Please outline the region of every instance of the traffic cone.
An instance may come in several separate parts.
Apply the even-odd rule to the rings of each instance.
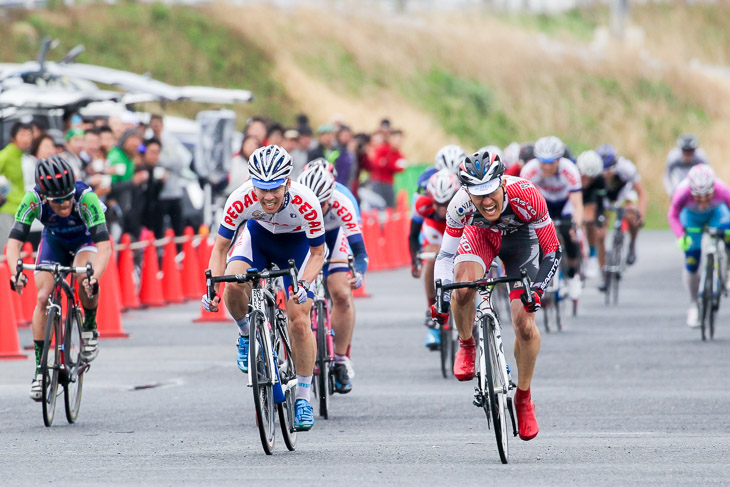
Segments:
[[[31,321],[26,321],[23,316],[23,309],[22,305],[21,296],[16,292],[11,291],[11,300],[13,305],[14,311],[15,322],[17,327],[28,327]],[[11,271],[11,265],[8,261],[6,264],[9,274]],[[16,263],[12,263],[12,273],[16,273],[15,272]],[[5,282],[9,282],[9,279]]]
[[[193,244],[194,233],[192,227],[186,227],[185,232],[186,241],[183,244],[183,251],[184,257],[182,262],[181,277],[182,282],[183,296],[188,299],[199,299],[204,293],[204,275],[199,272],[200,268],[198,260],[198,256]]]
[[[148,307],[165,305],[162,289],[162,285],[158,276],[159,270],[157,252],[153,238],[149,238],[147,247],[145,247],[143,260],[141,284],[139,296],[141,304]]]
[[[180,303],[184,302],[180,272],[175,259],[177,252],[176,245],[174,241],[174,231],[171,229],[167,229],[165,236],[170,240],[164,245],[163,254],[162,271],[163,273],[162,288],[165,301],[169,303]]]
[[[366,281],[365,277],[363,277],[363,281],[361,287],[356,289],[353,289],[352,293],[354,298],[367,298],[371,297],[371,295],[367,293],[366,286]]]
[[[16,294],[9,288],[10,274],[7,262],[2,262],[0,265],[0,283],[4,283],[0,288],[0,322],[0,360],[25,359],[28,357],[21,353],[16,320],[15,312],[12,301],[11,293]]]
[[[199,232],[201,238],[200,239],[198,247],[198,263],[200,276],[204,276],[205,272],[208,268],[211,254],[212,254],[212,247],[210,244],[208,239],[209,235],[209,230],[206,225],[201,225]]]
[[[129,247],[131,240],[129,234],[122,234],[121,243],[124,248],[119,251],[118,270],[122,309],[139,309],[141,306],[134,281],[134,262],[133,251]]]
[[[108,265],[99,282],[100,290],[97,312],[97,325],[100,338],[108,339],[113,338],[127,338],[129,335],[122,329],[121,312],[122,308],[121,299],[120,283],[116,258],[114,252],[112,252]],[[82,288],[81,292],[85,292]]]
[[[35,282],[34,272],[25,272],[26,277],[28,279],[24,288],[23,293],[20,297],[21,303],[21,312],[23,320],[29,326],[32,321],[33,314],[37,303],[37,288]],[[34,264],[32,243],[26,242],[23,247],[23,251],[26,255],[22,261],[26,264]]]
[[[200,307],[201,313],[199,317],[193,321],[196,323],[225,322],[230,322],[232,319],[227,311],[224,300],[222,298],[225,284],[222,283],[217,294],[221,296],[221,300],[219,304],[219,310],[217,313],[209,312],[205,311],[202,306]]]
[[[380,235],[379,224],[377,218],[377,210],[374,210],[362,213],[363,223],[363,237],[369,258],[369,270],[374,271],[382,270],[382,260],[379,254],[379,250],[380,246],[379,241],[379,233]]]
[[[397,243],[396,241],[397,235],[395,231],[393,209],[391,208],[387,208],[385,213],[386,215],[386,219],[382,227],[382,232],[379,241],[381,253],[384,259],[384,267],[387,269],[393,269],[397,267]]]

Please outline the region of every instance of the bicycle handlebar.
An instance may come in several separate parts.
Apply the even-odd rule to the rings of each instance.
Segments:
[[[298,271],[294,259],[288,261],[289,267],[285,269],[278,269],[274,270],[268,269],[261,271],[255,268],[249,268],[245,274],[236,274],[217,276],[213,277],[210,269],[205,270],[208,299],[213,300],[217,294],[214,287],[215,283],[227,282],[246,283],[261,279],[266,279],[282,277],[288,275],[292,278],[292,291],[297,294],[299,288],[297,280]]]
[[[464,288],[477,289],[484,288],[502,283],[508,283],[521,281],[525,289],[531,289],[532,283],[525,269],[522,269],[519,277],[514,277],[484,278],[469,282],[458,282],[446,284],[442,284],[440,279],[436,280],[435,285],[437,306],[439,307],[439,312],[443,309],[440,304],[443,302],[443,292],[451,290]],[[528,292],[527,298],[528,304],[533,302],[532,293]]]
[[[59,276],[62,278],[69,274],[81,274],[86,273],[89,282],[93,276],[93,268],[91,263],[87,263],[85,267],[72,267],[62,266],[59,264],[24,264],[22,259],[18,259],[16,266],[16,283],[22,276],[25,277],[23,270],[49,272],[55,276]],[[15,284],[11,281],[10,286],[13,291],[17,290]]]

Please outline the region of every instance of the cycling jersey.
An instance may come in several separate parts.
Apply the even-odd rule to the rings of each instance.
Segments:
[[[674,147],[669,153],[666,160],[666,166],[663,178],[665,189],[671,197],[681,181],[685,179],[689,171],[694,165],[701,164],[709,164],[707,156],[704,150],[700,148],[696,149],[692,158],[688,163],[683,160],[682,156],[683,154],[680,148]]]
[[[409,237],[409,248],[412,261],[413,261],[421,245],[425,246],[432,245],[440,245],[442,241],[442,237],[446,227],[446,219],[439,217],[434,207],[434,201],[430,194],[417,195],[413,203],[412,209],[411,226]],[[421,242],[421,235],[423,238]]]
[[[351,200],[347,194],[342,192],[338,186],[333,192],[329,208],[324,215],[324,224],[326,235],[326,240],[330,259],[347,259],[348,255],[347,249],[348,243],[352,250],[355,261],[355,267],[357,271],[364,274],[368,264],[368,258],[363,240],[361,227],[359,223],[357,204]],[[349,270],[348,266],[340,264],[330,264],[327,268],[327,273],[345,271]],[[339,250],[343,247],[342,239],[344,238],[344,252]],[[342,238],[338,236],[342,230]]]
[[[677,237],[681,237],[686,227],[701,227],[703,225],[689,224],[681,222],[680,215],[685,209],[688,213],[699,216],[701,221],[703,216],[710,215],[719,207],[723,205],[730,207],[730,189],[726,184],[721,181],[716,179],[714,183],[714,195],[707,208],[700,210],[691,194],[689,184],[687,180],[682,181],[675,191],[671,203],[668,213],[669,224]]]
[[[482,238],[488,233],[497,252],[502,255],[499,246],[504,242],[502,237],[508,237],[509,246],[505,245],[505,252],[513,251],[517,240],[537,242],[536,248],[532,249],[525,245],[521,246],[537,259],[538,251],[542,250],[543,256],[537,271],[531,277],[537,286],[545,289],[558,268],[561,252],[557,236],[547,209],[545,199],[530,181],[505,175],[506,189],[505,199],[500,217],[495,221],[487,221],[472,202],[465,188],[460,189],[448,205],[446,232],[435,264],[435,279],[441,279],[444,283],[453,281],[454,260],[461,244],[463,250],[468,251],[468,247],[480,244],[462,238],[467,227],[477,227],[490,232],[479,232],[478,238]],[[485,272],[491,262],[484,262]]]
[[[606,181],[606,187],[607,199],[615,204],[619,204],[627,200],[632,200],[636,198],[632,194],[634,191],[634,185],[641,180],[641,176],[633,162],[623,157],[619,157],[615,165],[604,173],[604,177]]]
[[[361,223],[361,214],[359,205],[357,200],[353,194],[348,187],[341,183],[337,182],[335,188],[348,197],[348,199],[352,202],[354,206],[356,211],[357,221]]]
[[[426,194],[428,181],[432,175],[439,171],[434,167],[429,167],[420,174],[417,180],[417,187],[416,194]]]
[[[537,159],[532,159],[521,170],[520,177],[531,181],[539,190],[546,201],[551,218],[557,218],[572,214],[572,206],[569,201],[569,194],[581,191],[581,180],[580,173],[576,165],[566,157],[561,157],[558,162],[559,166],[555,175],[551,177],[546,176],[541,169],[541,162]]]
[[[96,243],[109,240],[109,236],[104,215],[105,207],[98,197],[88,185],[82,182],[76,182],[73,208],[69,216],[61,217],[52,210],[47,200],[41,197],[38,186],[26,193],[16,213],[15,222],[9,237],[21,241],[25,241],[34,221],[39,220],[44,226],[42,238],[52,238],[60,241],[75,242],[82,240]]]

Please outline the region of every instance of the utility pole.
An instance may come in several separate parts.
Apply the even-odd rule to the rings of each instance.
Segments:
[[[625,30],[628,17],[629,5],[629,0],[612,0],[611,5],[611,14],[612,18],[611,23],[611,31],[614,36],[619,39],[623,39],[624,37]]]

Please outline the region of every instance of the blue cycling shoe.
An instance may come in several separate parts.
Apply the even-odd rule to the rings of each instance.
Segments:
[[[249,350],[249,337],[239,336],[238,341],[238,346],[237,363],[239,368],[242,372],[246,373],[248,372]]]
[[[294,431],[308,431],[314,426],[314,416],[312,407],[308,401],[304,399],[298,399],[295,404],[295,416],[293,424]]]
[[[431,350],[438,350],[441,343],[439,330],[434,328],[428,328],[425,342],[425,346]]]

